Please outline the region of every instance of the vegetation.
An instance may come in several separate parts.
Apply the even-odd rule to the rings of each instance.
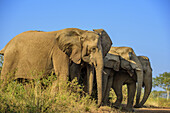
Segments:
[[[158,76],[154,78],[153,79],[153,86],[156,87],[157,86],[164,89],[165,91],[166,89],[167,95],[167,101],[169,99],[170,85],[170,73],[164,72],[166,73],[161,74]]]
[[[51,78],[45,80],[45,83],[49,82],[48,87],[44,87],[40,84],[42,84],[40,80],[37,80],[33,82],[29,82],[25,84],[14,81],[8,84],[8,85],[5,89],[5,91],[2,87],[0,90],[0,112],[58,112],[70,112],[68,113],[75,112],[73,113],[96,111],[97,107],[95,100],[91,100],[89,95],[85,94],[82,89],[82,88],[75,79],[67,84],[63,83],[64,88],[54,95],[51,94],[51,83]]]
[[[160,91],[152,91],[148,99],[145,104],[146,106],[153,107],[170,107],[170,99],[166,100],[168,99],[161,97],[161,94],[164,92]]]

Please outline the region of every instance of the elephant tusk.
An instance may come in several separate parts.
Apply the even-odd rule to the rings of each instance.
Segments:
[[[137,67],[136,70],[138,71],[142,70],[141,69]]]
[[[103,73],[106,75],[107,74],[103,69]]]

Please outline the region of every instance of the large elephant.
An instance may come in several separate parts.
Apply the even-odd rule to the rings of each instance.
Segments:
[[[91,96],[93,86],[94,72],[94,66],[92,65],[90,65],[85,62],[81,64],[72,63],[70,66],[70,79],[73,80],[76,76],[79,82],[80,79],[80,75],[83,75],[83,77],[82,77],[84,82],[83,83],[85,87],[84,86],[84,90],[90,94]],[[110,48],[111,48],[112,42],[109,36],[106,32],[105,30],[101,29],[94,29],[93,31],[100,34],[101,36],[101,38],[103,57],[109,52]],[[102,60],[101,62],[103,62]],[[82,70],[83,68],[83,72]],[[87,72],[84,72],[85,71]]]
[[[133,76],[135,72],[136,74],[138,84],[137,91],[136,101],[136,105],[139,105],[139,101],[141,93],[141,91],[143,80],[143,69],[141,63],[138,58],[135,54],[132,48],[128,47],[112,47],[107,55],[104,59],[104,63],[103,78],[103,96],[104,94],[103,101],[104,105],[107,104],[109,92],[111,87],[112,87],[114,76],[116,74],[116,70],[118,72],[121,70],[127,70],[125,71],[129,74],[127,75]]]
[[[102,81],[103,61],[103,57],[102,42],[101,35],[96,32],[77,29],[78,28],[67,28],[62,30],[50,32],[36,31],[30,31],[24,32],[18,35],[11,40],[0,52],[2,54],[4,54],[4,62],[1,74],[1,78],[6,85],[7,80],[10,80],[20,78],[33,79],[42,77],[49,74],[53,69],[56,75],[59,82],[55,81],[52,83],[59,84],[59,89],[63,87],[60,85],[61,81],[67,81],[67,77],[69,76],[69,66],[70,62],[75,62],[73,63],[79,64],[83,61],[90,65],[94,65],[96,72],[97,85],[98,93],[98,104],[100,107],[102,100]],[[38,76],[38,72],[42,72],[42,76]]]

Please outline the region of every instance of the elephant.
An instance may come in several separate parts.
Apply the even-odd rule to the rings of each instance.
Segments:
[[[83,76],[81,80],[83,81],[84,89],[85,92],[89,93],[90,96],[92,93],[93,84],[94,74],[94,66],[90,65],[85,62],[84,62],[81,64],[72,63],[70,66],[70,80],[73,80],[76,76],[78,80],[80,83],[80,75],[84,75]],[[101,29],[93,29],[93,31],[100,34],[101,36],[102,47],[103,53],[103,57],[106,56],[106,55],[109,51],[111,47],[112,43],[112,42],[109,36],[105,30]],[[103,62],[102,60],[101,62]]]
[[[48,32],[40,31],[27,31],[20,34],[13,38],[0,52],[0,54],[4,54],[4,63],[2,69],[1,76],[1,80],[5,82],[3,83],[7,85],[7,81],[20,78],[31,79],[42,78],[50,74],[54,70],[57,80],[53,81],[53,85],[59,84],[59,92],[62,87],[61,84],[62,81],[66,82],[69,75],[69,67],[72,62],[76,64],[81,64],[83,61],[90,65],[94,65],[96,72],[97,85],[98,93],[98,106],[100,106],[102,101],[102,82],[103,60],[103,51],[102,49],[105,44],[103,44],[101,34],[93,31],[82,30],[77,28],[67,28],[61,30]],[[56,91],[56,87],[52,87],[52,91]],[[39,76],[39,72],[41,72],[41,76]]]
[[[143,69],[144,76],[143,74],[144,78],[143,83],[143,85],[145,89],[144,90],[144,95],[141,101],[138,106],[134,106],[137,107],[142,107],[148,98],[151,92],[152,88],[152,69],[150,61],[148,57],[144,56],[138,56],[138,58],[142,65]]]
[[[108,54],[105,56],[104,61],[103,78],[102,85],[103,83],[103,92],[102,92],[104,96],[103,97],[103,105],[106,105],[108,101],[109,91],[110,93],[110,88],[114,86],[114,84],[113,86],[115,79],[115,75],[122,72],[123,74],[122,70],[126,70],[125,71],[130,77],[134,77],[134,73],[136,74],[136,78],[138,85],[137,90],[136,101],[136,105],[139,105],[139,101],[141,93],[141,91],[143,80],[143,70],[142,65],[138,58],[134,52],[132,48],[128,47],[111,47],[111,48]],[[128,104],[127,107],[127,108],[131,108]],[[115,86],[119,86],[120,85],[115,85]],[[116,104],[118,102],[117,100]],[[120,98],[119,100],[121,100]]]
[[[126,109],[131,111],[132,110],[133,102],[135,94],[136,88],[137,77],[135,73],[133,74],[135,75],[131,76],[130,75],[126,70],[122,69],[120,70],[114,74],[112,88],[114,89],[116,96],[117,94],[117,99],[115,103],[115,106],[120,106],[120,104],[122,100],[122,87],[125,83],[127,85],[128,91],[128,99]],[[143,81],[143,85],[145,89],[144,91],[144,95],[141,102],[140,102],[138,106],[136,104],[135,107],[142,107],[143,105],[146,101],[150,94],[152,87],[152,69],[150,63],[149,58],[145,56],[138,56],[138,58],[142,65],[143,69],[143,76],[144,80]]]

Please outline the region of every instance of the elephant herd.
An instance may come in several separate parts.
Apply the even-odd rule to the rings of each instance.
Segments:
[[[15,37],[10,41],[7,44],[0,52],[0,54],[4,55],[4,62],[1,73],[1,79],[3,82],[2,87],[8,83],[8,81],[14,80],[20,78],[22,78],[30,80],[38,78],[42,78],[50,74],[54,71],[57,79],[53,84],[51,92],[54,93],[56,92],[55,84],[59,84],[59,92],[62,87],[61,83],[67,81],[67,77],[71,80],[77,77],[78,81],[83,78],[84,91],[91,95],[93,91],[97,89],[97,98],[98,106],[107,105],[109,100],[108,100],[110,88],[113,88],[117,97],[117,99],[113,106],[119,108],[121,104],[122,100],[122,86],[127,83],[128,93],[128,98],[127,105],[125,109],[132,112],[133,103],[136,91],[137,91],[136,98],[136,102],[135,107],[142,107],[146,101],[151,91],[152,85],[152,71],[148,57],[144,56],[137,56],[131,47],[111,47],[112,42],[109,36],[104,29],[95,29],[92,31],[83,30],[75,28],[68,28],[60,30],[49,32],[37,31],[27,31],[20,34]],[[145,86],[144,95],[140,102],[140,98],[142,86]],[[97,84],[97,88],[94,89],[94,82],[98,83]],[[38,75],[41,71],[41,76]]]

